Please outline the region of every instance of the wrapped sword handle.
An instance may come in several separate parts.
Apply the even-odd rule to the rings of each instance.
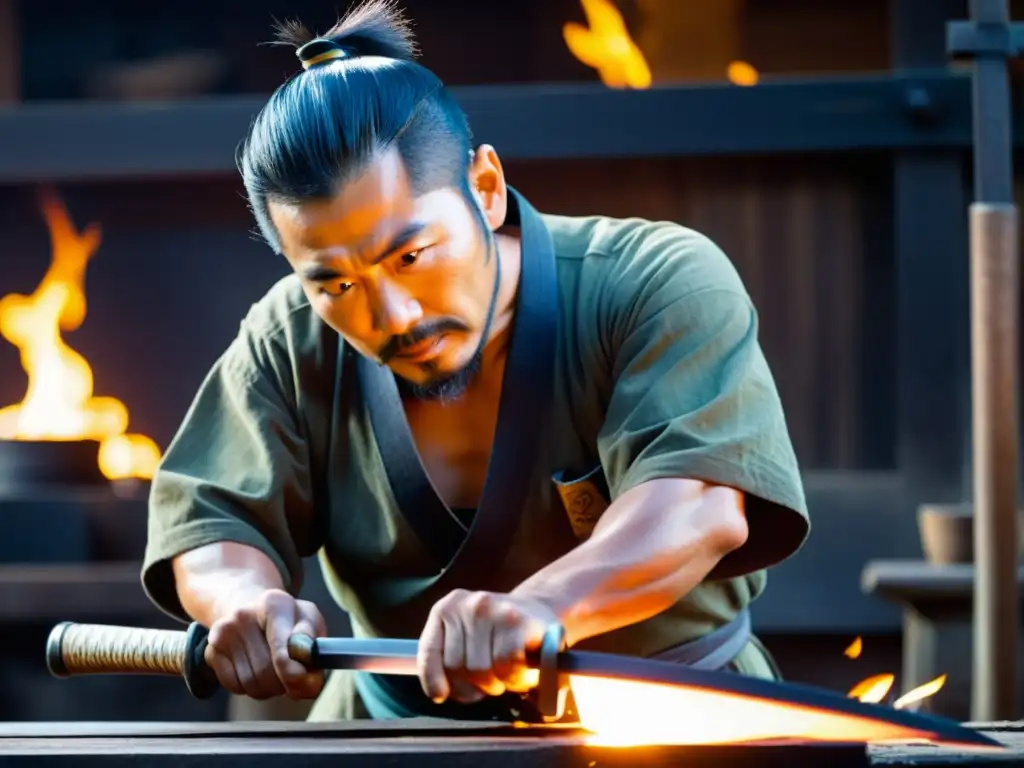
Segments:
[[[179,631],[64,622],[53,628],[47,643],[46,657],[49,670],[55,677],[67,677],[88,674],[161,674],[183,677],[190,693],[198,699],[208,698],[220,688],[216,677],[205,661],[207,630],[195,621],[186,632]]]

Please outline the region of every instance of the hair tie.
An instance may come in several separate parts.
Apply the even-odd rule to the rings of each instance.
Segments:
[[[307,70],[326,61],[346,57],[348,54],[346,50],[332,40],[324,38],[318,38],[307,43],[296,50],[296,56],[300,59],[303,69]]]

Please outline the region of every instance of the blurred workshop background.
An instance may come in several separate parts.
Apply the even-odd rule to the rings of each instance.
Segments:
[[[477,140],[496,145],[511,181],[543,212],[668,218],[708,234],[734,259],[760,311],[762,342],[777,379],[804,474],[815,529],[804,551],[771,574],[768,591],[754,608],[756,630],[778,658],[787,677],[845,691],[881,674],[883,701],[934,681],[922,707],[965,719],[969,709],[971,572],[969,442],[968,205],[972,195],[970,77],[945,54],[945,23],[967,15],[963,0],[405,0],[427,64],[452,86],[473,121]],[[0,720],[204,720],[303,717],[301,705],[191,699],[179,680],[132,678],[54,680],[46,671],[42,650],[50,627],[63,620],[175,627],[148,602],[138,582],[145,537],[147,478],[208,368],[233,336],[245,311],[287,268],[256,239],[234,163],[234,150],[265,97],[298,67],[290,49],[265,45],[274,19],[299,18],[318,30],[333,24],[338,4],[319,0],[178,0],[171,4],[127,0],[0,0],[0,408],[0,490]],[[335,633],[347,630],[312,565],[306,595],[322,604]],[[58,366],[41,364],[46,345],[60,350]],[[76,405],[55,392],[84,392]]]

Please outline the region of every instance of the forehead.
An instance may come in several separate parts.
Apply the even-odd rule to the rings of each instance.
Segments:
[[[294,204],[285,204],[273,201],[268,206],[270,216],[286,250],[299,252],[313,250],[317,251],[339,247],[358,250],[369,248],[409,222],[416,212],[416,205],[404,165],[396,150],[376,156],[354,179],[346,182],[333,198]]]

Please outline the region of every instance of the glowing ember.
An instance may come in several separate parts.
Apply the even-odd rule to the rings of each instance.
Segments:
[[[734,61],[729,64],[727,68],[727,77],[730,82],[736,85],[743,86],[755,86],[759,81],[759,73],[753,66],[746,62],[740,61]]]
[[[861,655],[863,647],[862,638],[858,636],[845,650],[844,653],[849,659],[856,659]]]
[[[893,707],[897,709],[905,708],[935,694],[944,686],[947,677],[945,674],[913,689],[902,696],[894,702]]]
[[[863,680],[851,689],[848,696],[867,703],[877,703],[882,701],[889,692],[894,682],[894,675],[890,674],[880,674]]]
[[[76,440],[95,440],[100,442],[99,457],[100,470],[108,479],[151,478],[160,457],[160,451],[151,439],[142,435],[127,434],[128,412],[123,403],[113,398],[93,396],[93,373],[87,361],[62,340],[62,331],[73,331],[81,325],[86,315],[84,280],[86,265],[100,244],[100,229],[95,223],[79,233],[56,195],[44,194],[41,205],[51,235],[52,255],[50,267],[32,295],[9,294],[0,299],[0,334],[20,350],[21,363],[29,379],[26,394],[20,403],[0,409],[0,439],[65,441]]]
[[[643,89],[650,87],[652,80],[652,74],[643,54],[630,36],[620,12],[610,0],[580,0],[590,28],[570,21],[563,26],[563,35],[570,52],[582,63],[596,70],[602,82],[609,87]]]
[[[904,726],[876,721],[840,712],[813,709],[765,699],[749,698],[726,692],[649,683],[573,676],[571,683],[581,725],[593,734],[587,741],[602,746],[713,744],[789,738],[821,742],[875,742],[897,740],[927,739],[929,734]],[[638,713],[638,717],[623,717],[623,713]]]

